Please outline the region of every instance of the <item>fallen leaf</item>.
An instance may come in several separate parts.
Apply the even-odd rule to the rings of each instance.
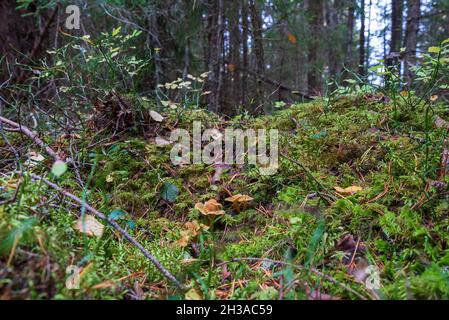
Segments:
[[[62,176],[66,171],[67,169],[67,165],[64,161],[58,160],[56,160],[53,164],[51,170],[52,174],[53,174],[58,177]]]
[[[172,183],[166,182],[165,182],[162,187],[161,190],[161,198],[166,201],[170,202],[174,202],[176,199],[179,193],[179,189],[174,185]]]
[[[164,146],[172,144],[173,143],[161,137],[157,136],[155,139],[155,141],[156,145],[160,146]]]
[[[193,288],[192,287],[185,295],[185,299],[188,300],[201,300],[203,299],[201,294],[199,293],[197,289]]]
[[[449,122],[445,120],[438,116],[437,115],[434,122],[436,127],[439,128],[445,128],[449,130]]]
[[[433,102],[437,100],[438,99],[438,95],[433,95],[430,97],[430,101]]]
[[[320,291],[315,289],[310,292],[309,292],[308,296],[310,300],[342,300],[338,297],[337,297],[324,293],[323,293]]]
[[[111,173],[107,175],[105,179],[106,181],[106,182],[110,183],[114,181],[114,178],[112,173]]]
[[[90,215],[85,215],[84,218],[80,217],[77,221],[75,225],[75,229],[89,236],[92,236],[101,237],[103,233],[104,229],[104,225],[97,220],[94,216]]]
[[[343,194],[353,194],[355,193],[363,190],[363,188],[359,186],[351,186],[346,188],[342,188],[338,186],[334,186],[334,188],[338,193]]]
[[[298,41],[297,40],[296,36],[291,33],[288,33],[287,37],[290,43],[294,44]]]
[[[44,160],[45,159],[41,154],[34,152],[30,152],[29,155],[29,159],[35,162],[40,162]]]
[[[150,115],[154,121],[158,122],[162,122],[164,119],[162,115],[155,111],[151,110],[150,111]]]

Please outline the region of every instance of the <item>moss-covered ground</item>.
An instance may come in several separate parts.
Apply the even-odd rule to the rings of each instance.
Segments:
[[[447,134],[447,128],[426,128],[424,111],[419,105],[412,111],[403,106],[400,110],[380,95],[360,95],[340,98],[329,105],[320,100],[309,103],[292,105],[269,116],[254,117],[242,115],[228,120],[202,110],[170,110],[162,113],[165,121],[150,126],[142,132],[130,132],[108,140],[108,133],[87,128],[75,137],[47,140],[52,147],[69,155],[75,144],[80,167],[69,166],[69,170],[60,178],[48,177],[105,214],[118,210],[122,214],[118,222],[179,279],[191,287],[188,291],[181,291],[167,281],[145,257],[109,226],[101,237],[88,237],[75,229],[74,225],[81,212],[76,204],[25,175],[17,201],[0,207],[0,293],[2,298],[73,299],[168,299],[191,298],[214,299],[414,299],[449,298],[449,225],[448,178],[441,175],[440,160]],[[279,170],[272,176],[262,176],[254,165],[231,166],[217,176],[217,166],[203,164],[176,166],[170,161],[171,146],[155,143],[156,136],[167,138],[173,128],[191,129],[193,120],[201,120],[204,128],[252,128],[279,129]],[[211,220],[194,206],[212,199],[222,204],[225,214]],[[4,198],[12,197],[19,175],[2,170],[0,186]],[[80,266],[80,289],[70,290],[66,286],[66,268],[71,265]],[[254,199],[243,207],[233,206],[224,199],[236,194],[248,195]],[[173,201],[165,200],[160,191],[168,185],[180,190]],[[29,169],[43,176],[52,163],[49,158]],[[435,103],[432,110],[443,119],[449,119],[448,108]],[[10,142],[19,144],[23,138],[16,133],[8,133]],[[85,182],[82,190],[77,175]]]

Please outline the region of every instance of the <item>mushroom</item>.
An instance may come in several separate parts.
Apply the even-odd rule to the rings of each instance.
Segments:
[[[247,207],[249,203],[253,200],[253,198],[247,195],[237,194],[225,199],[225,201],[231,202],[232,204],[233,209],[237,211],[238,212],[244,211]]]
[[[222,209],[223,206],[218,202],[214,199],[210,199],[203,204],[204,203],[196,203],[195,208],[199,210],[207,219],[209,223],[209,225],[211,225],[216,217],[224,215],[225,213]]]

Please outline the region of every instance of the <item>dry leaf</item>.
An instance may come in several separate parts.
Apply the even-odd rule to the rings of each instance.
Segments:
[[[164,119],[162,115],[155,111],[151,110],[150,111],[150,115],[154,121],[158,122],[162,122]]]
[[[342,188],[338,186],[334,186],[334,188],[338,193],[343,194],[353,194],[355,193],[363,190],[363,188],[359,186],[351,186],[346,188]]]
[[[433,102],[437,100],[438,99],[438,95],[433,95],[430,97],[430,101]]]
[[[103,233],[104,229],[104,225],[97,220],[94,216],[89,215],[85,215],[84,218],[80,217],[76,223],[75,228],[77,230],[88,235],[88,236],[92,236],[101,237]]]
[[[169,145],[173,142],[171,142],[161,137],[157,136],[155,139],[155,141],[156,145],[161,146]]]
[[[445,120],[438,116],[437,115],[434,122],[436,127],[439,128],[445,128],[449,130],[449,122]]]
[[[203,299],[201,294],[197,289],[193,288],[192,287],[185,295],[185,299],[188,300],[201,300]]]
[[[35,162],[40,162],[46,159],[40,154],[32,151],[32,152],[29,153],[29,156],[30,160],[34,161]]]
[[[292,33],[288,33],[287,37],[290,43],[291,42],[293,44],[295,44],[297,41],[296,35],[295,37]]]

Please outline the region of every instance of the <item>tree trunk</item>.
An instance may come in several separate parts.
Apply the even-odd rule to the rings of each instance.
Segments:
[[[391,18],[392,28],[391,33],[390,50],[390,54],[394,52],[400,52],[400,47],[402,43],[402,35],[403,13],[403,0],[392,0],[392,9]]]
[[[240,84],[240,72],[238,68],[242,67],[241,66],[240,55],[240,50],[241,36],[239,20],[240,12],[239,7],[239,3],[233,0],[230,12],[229,19],[230,39],[229,62],[228,69],[231,83],[231,87],[230,100],[232,106],[237,106],[242,103],[241,99]]]
[[[264,57],[262,27],[262,20],[259,14],[255,4],[254,0],[249,0],[249,8],[251,20],[252,27],[253,41],[253,49],[255,61],[255,70],[258,75],[262,77],[264,76],[265,63],[264,62]],[[263,104],[264,100],[262,82],[259,78],[256,81],[256,96],[254,100],[258,105]]]
[[[309,10],[311,17],[311,36],[309,56],[309,66],[308,79],[309,93],[313,95],[314,94],[320,94],[322,91],[322,82],[320,66],[320,62],[319,60],[321,56],[320,50],[321,44],[322,39],[321,38],[322,30],[324,22],[323,7],[323,0],[314,0],[310,2]]]
[[[412,81],[413,77],[413,73],[410,69],[416,62],[416,57],[417,39],[419,27],[420,12],[421,0],[407,0],[407,19],[405,35],[404,46],[406,50],[404,58],[404,76],[408,84],[410,85]]]
[[[343,0],[335,0],[332,6],[327,4],[328,10],[328,27],[329,33],[338,38],[339,29],[341,22],[341,13],[343,6]],[[328,60],[330,61],[330,73],[331,77],[336,77],[341,71],[342,64],[341,61],[344,56],[341,51],[346,49],[343,44],[338,43],[338,46],[331,42],[329,49],[329,56]]]
[[[247,4],[246,0],[241,0],[240,4],[241,6],[242,33],[242,61],[243,67],[241,81],[241,88],[242,104],[246,107],[248,94],[247,91],[247,86],[248,76],[247,71],[249,66],[248,55],[248,13]]]
[[[356,4],[355,0],[349,0],[348,8],[347,13],[348,13],[346,26],[347,24],[346,47],[346,56],[344,62],[347,69],[352,70],[354,62],[353,50],[354,46],[354,34],[355,16],[355,12]],[[347,78],[347,73],[346,71],[343,78]]]
[[[361,0],[361,9],[360,7],[361,13],[361,25],[359,39],[359,66],[358,73],[362,76],[366,75],[365,74],[365,0]]]

